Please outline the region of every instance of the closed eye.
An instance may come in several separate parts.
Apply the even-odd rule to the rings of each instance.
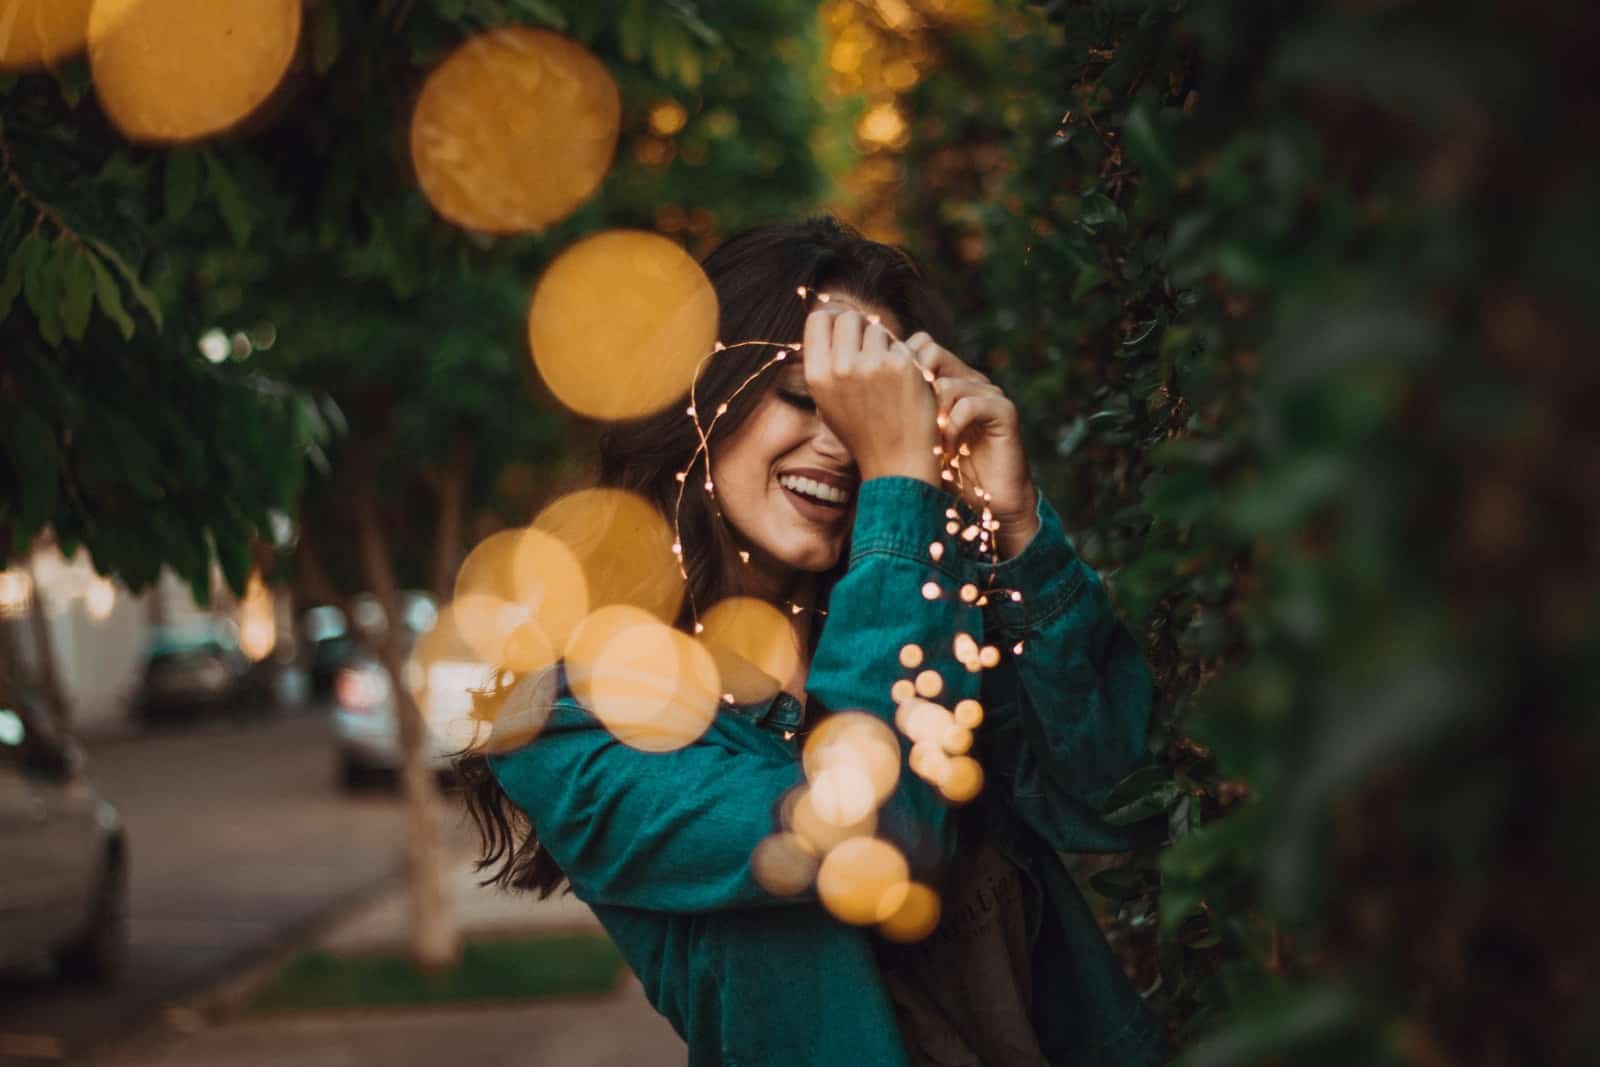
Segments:
[[[800,410],[813,413],[816,409],[816,401],[807,394],[791,392],[779,389],[777,394],[783,401]]]

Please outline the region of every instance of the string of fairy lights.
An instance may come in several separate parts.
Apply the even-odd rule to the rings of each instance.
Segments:
[[[717,490],[711,472],[711,437],[719,420],[728,414],[731,403],[770,370],[804,348],[801,343],[751,339],[728,345],[719,340],[696,367],[685,412],[693,424],[698,442],[685,467],[674,475],[678,485],[674,508],[672,553],[687,587],[695,633],[702,632],[699,609],[685,564],[682,534],[682,508],[691,474],[703,456],[705,472],[702,487],[715,504]],[[995,537],[1000,525],[989,505],[992,495],[980,485],[975,473],[964,470],[961,461],[971,455],[970,446],[963,442],[949,455],[941,444],[933,445],[933,454],[941,460],[940,478],[958,492],[969,489],[982,505],[977,521],[963,523],[963,517],[956,507],[946,509],[946,533],[972,545],[979,556],[992,564],[999,562]],[[709,361],[725,351],[747,347],[773,347],[779,351],[748,376],[715,408],[708,421],[703,423],[697,393],[699,375]],[[1020,590],[998,588],[993,585],[995,571],[991,566],[985,588],[965,582],[957,592],[963,602],[987,607],[991,596],[1004,595],[1016,602],[1023,600]],[[830,294],[801,285],[795,289],[800,300],[816,299],[818,303],[830,302]],[[784,600],[791,617],[807,611],[826,617],[826,609]],[[883,324],[879,315],[869,314],[866,321],[883,329],[894,343],[906,343]],[[943,594],[940,585],[930,581],[920,589],[925,599],[937,599]],[[933,540],[928,547],[930,558],[937,563],[944,554],[944,543]],[[918,364],[924,379],[932,386],[936,378],[931,370]],[[748,549],[738,552],[742,565],[752,564]],[[947,415],[941,411],[936,420],[941,431],[947,424]],[[1021,654],[1022,642],[1013,647],[1014,654]],[[717,518],[724,518],[718,507]]]

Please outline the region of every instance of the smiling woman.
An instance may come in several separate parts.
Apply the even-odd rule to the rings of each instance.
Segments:
[[[686,594],[669,635],[699,650],[700,671],[722,683],[712,720],[657,747],[615,728],[597,693],[606,673],[575,636],[561,661],[496,696],[499,717],[540,722],[536,737],[459,763],[492,882],[549,895],[566,883],[600,918],[655,1004],[688,1042],[690,1064],[1155,1064],[1161,1041],[1062,865],[1058,852],[1123,849],[1130,843],[1095,815],[1107,790],[1145,759],[1149,673],[1113,616],[1097,576],[1076,558],[1052,509],[1032,490],[1010,400],[936,341],[951,334],[942,305],[910,258],[826,218],[764,226],[729,239],[703,263],[719,302],[719,342],[679,404],[611,428],[602,442],[600,485],[640,495],[671,523]],[[634,688],[659,624],[640,620],[615,667],[617,684]],[[636,609],[591,603],[592,619]]]

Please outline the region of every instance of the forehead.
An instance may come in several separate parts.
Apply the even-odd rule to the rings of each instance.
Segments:
[[[840,306],[851,308],[866,316],[877,316],[882,325],[897,338],[904,340],[903,325],[897,315],[887,307],[864,299],[847,291],[823,289],[829,298],[829,305],[836,308]]]

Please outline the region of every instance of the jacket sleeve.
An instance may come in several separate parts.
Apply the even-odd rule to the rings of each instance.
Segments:
[[[1016,697],[993,709],[980,734],[988,734],[985,755],[1002,777],[1010,780],[1013,801],[1021,817],[1059,851],[1121,851],[1135,844],[1127,833],[1104,822],[1098,814],[1113,785],[1149,759],[1147,741],[1153,695],[1151,674],[1140,650],[1115,615],[1099,576],[1076,555],[1052,506],[1040,496],[1038,532],[1020,554],[997,565],[973,563],[980,587],[1020,592],[1020,602],[1006,593],[991,593],[984,609],[986,630],[1005,655],[995,690]]]
[[[748,862],[756,846],[775,829],[774,813],[784,794],[805,779],[795,748],[715,727],[677,752],[645,753],[619,743],[571,697],[558,701],[538,738],[518,749],[490,757],[491,767],[510,798],[527,814],[537,834],[586,902],[663,911],[698,912],[790,902],[807,897],[775,898],[755,881]],[[863,710],[892,723],[899,649],[916,642],[928,652],[924,667],[939,670],[949,700],[978,695],[977,677],[955,663],[951,635],[962,627],[980,636],[981,610],[959,597],[964,572],[953,538],[944,531],[950,497],[916,479],[879,478],[861,485],[847,571],[834,586],[806,686],[811,697],[829,710]],[[912,859],[948,856],[952,828],[936,792],[903,766],[898,785],[879,813],[879,833],[898,843]],[[936,540],[945,546],[937,561],[929,549]]]

